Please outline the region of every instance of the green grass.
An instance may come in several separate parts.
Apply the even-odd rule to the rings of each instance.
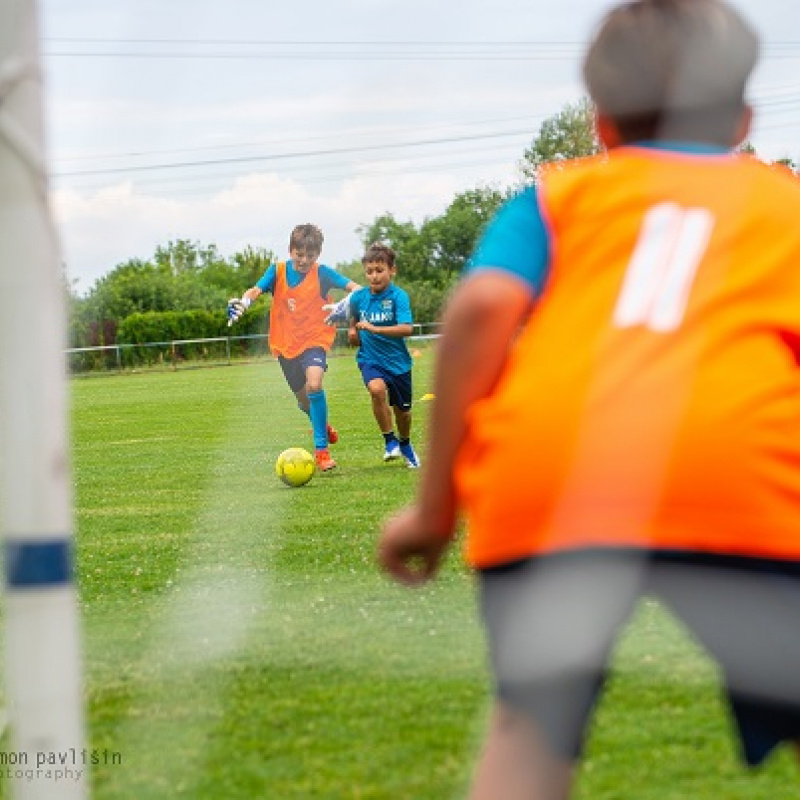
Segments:
[[[333,358],[326,382],[332,418],[343,439],[333,450],[341,467],[294,491],[282,485],[271,470],[279,452],[289,446],[311,446],[308,420],[296,409],[276,363],[77,380],[72,382],[79,578],[90,747],[120,754],[122,764],[98,764],[93,770],[93,796],[102,800],[186,797],[207,799],[391,798],[440,800],[463,796],[483,730],[490,695],[472,580],[455,553],[437,583],[419,591],[402,590],[378,575],[373,554],[380,519],[412,498],[417,473],[380,460],[382,444],[352,357]],[[798,780],[793,762],[782,752],[754,775],[739,769],[727,715],[719,700],[714,669],[657,606],[645,604],[618,651],[615,676],[598,714],[575,795],[582,800],[622,798],[779,798]],[[416,398],[429,391],[430,352],[424,350],[415,366]],[[416,442],[421,443],[427,406],[415,405]]]

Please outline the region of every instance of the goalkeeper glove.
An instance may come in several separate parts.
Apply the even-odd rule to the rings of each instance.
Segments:
[[[244,295],[241,299],[237,298],[233,298],[229,300],[227,306],[228,326],[230,326],[239,319],[246,309],[250,306],[252,302],[250,298]]]
[[[324,305],[323,310],[330,312],[323,322],[332,326],[339,323],[347,321],[349,315],[350,303],[353,291],[339,301],[335,303]]]

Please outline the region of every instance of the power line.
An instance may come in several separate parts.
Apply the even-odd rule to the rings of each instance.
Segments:
[[[400,40],[336,40],[236,39],[214,38],[203,39],[195,38],[113,38],[91,37],[43,37],[42,41],[57,43],[78,43],[127,44],[131,43],[201,45],[214,44],[234,45],[319,46],[374,46],[378,47],[393,46],[483,46],[506,45],[535,46],[561,45],[584,46],[585,42],[578,40]]]
[[[207,38],[139,38],[127,37],[115,38],[93,37],[43,37],[42,41],[57,43],[138,44],[223,45],[233,45],[250,46],[259,45],[282,46],[365,46],[385,47],[390,46],[417,46],[421,47],[436,46],[475,46],[479,47],[502,46],[569,46],[584,47],[586,43],[582,40],[540,40],[532,39],[510,40],[375,40],[371,39],[351,40],[330,39],[326,40],[249,39]],[[764,44],[768,47],[800,47],[800,40],[772,40]]]
[[[44,57],[50,57],[158,59],[175,60],[263,60],[360,62],[371,61],[391,62],[396,61],[532,61],[565,60],[575,58],[576,53],[546,53],[509,55],[501,54],[444,54],[436,55],[392,53],[356,53],[348,54],[326,53],[307,54],[299,53],[165,53],[115,52],[111,53],[69,52],[43,52]],[[796,56],[782,56],[786,58],[800,58],[800,53]]]
[[[490,119],[441,123],[425,126],[413,126],[414,132],[465,128],[514,122],[529,121],[531,127],[521,130],[411,141],[398,143],[372,144],[342,148],[332,148],[294,153],[242,156],[154,165],[129,165],[93,169],[56,171],[52,177],[72,177],[84,175],[103,175],[126,171],[139,171],[243,162],[356,153],[369,149],[414,147],[426,144],[436,144],[513,135],[534,135],[536,122],[541,122],[545,114],[520,115]],[[351,140],[360,137],[370,137],[371,141],[389,131],[364,128],[344,129],[315,136],[294,137],[183,148],[173,148],[55,158],[56,164],[117,159],[140,159],[173,154],[187,154],[251,148],[273,148],[288,145],[302,145],[322,140],[329,142],[335,138]],[[768,88],[759,92],[752,100],[761,117],[788,113],[800,108],[800,83]],[[398,128],[392,128],[391,133],[398,134]]]
[[[361,128],[343,129],[321,135],[220,144],[180,148],[167,148],[152,150],[59,157],[55,159],[55,163],[75,162],[91,160],[102,160],[120,158],[139,158],[176,153],[180,154],[257,147],[272,147],[290,144],[294,145],[323,140],[328,142],[333,138],[344,138],[349,140],[359,137],[369,137],[373,139],[384,133],[398,134],[397,126],[392,126],[390,131],[372,128]],[[489,119],[443,122],[430,125],[415,125],[411,128],[417,132],[500,124],[527,121],[533,125],[544,120],[544,114],[528,114]]]
[[[265,59],[270,60],[403,61],[407,60],[430,61],[532,61],[574,59],[583,52],[586,42],[575,40],[294,40],[207,38],[141,38],[49,37],[42,40],[57,47],[79,45],[141,47],[146,49],[120,50],[53,50],[44,52],[47,57],[187,59]],[[766,58],[787,59],[800,58],[800,40],[781,40],[764,43],[764,54]],[[224,50],[195,50],[210,47]],[[251,48],[270,48],[255,52]]]
[[[416,141],[367,145],[356,147],[345,147],[287,153],[246,156],[144,165],[116,167],[101,169],[78,170],[63,172],[54,172],[52,177],[73,177],[87,175],[104,175],[166,170],[243,163],[254,163],[268,161],[369,152],[401,148],[413,148],[432,145],[447,144],[467,141],[490,140],[515,136],[531,136],[530,128],[520,130],[418,140]]]
[[[332,174],[313,174],[309,176],[291,176],[295,182],[304,185],[319,185],[378,178],[389,180],[400,176],[434,174],[483,167],[513,166],[517,163],[519,154],[506,158],[482,158],[463,161],[448,161],[424,165],[399,166],[392,170],[372,169],[360,169],[356,172],[344,173],[340,170]],[[228,185],[221,187],[219,183],[239,176],[227,174],[222,176],[195,175],[169,179],[137,181],[135,185],[137,189],[148,189],[147,195],[155,197],[206,197],[211,194],[229,191],[232,187]],[[198,182],[206,184],[207,188],[197,187]],[[282,172],[280,177],[285,177]]]
[[[388,177],[413,173],[444,170],[452,166],[465,164],[468,157],[480,156],[480,163],[514,163],[522,157],[522,151],[518,144],[503,144],[488,150],[478,145],[445,154],[440,151],[428,153],[416,153],[411,156],[402,153],[384,156],[377,162],[360,161],[356,166],[350,162],[327,162],[320,165],[301,162],[282,166],[279,172],[269,173],[282,178],[296,178],[304,183],[311,181],[315,182],[327,172],[334,171],[331,180],[355,179],[368,175],[384,175]],[[156,177],[136,178],[136,187],[180,185],[201,182],[212,182],[218,184],[222,181],[253,175],[252,172],[228,168],[223,172],[211,173],[207,172]],[[97,181],[97,175],[81,179],[80,187],[94,186],[98,188],[109,184]],[[424,163],[436,158],[436,164]],[[451,156],[450,160],[442,161],[443,156]],[[73,180],[69,186],[75,185]]]

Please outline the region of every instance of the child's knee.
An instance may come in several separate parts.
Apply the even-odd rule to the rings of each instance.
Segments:
[[[305,389],[307,394],[317,394],[323,390],[322,375],[318,376],[312,376],[307,379]]]
[[[367,389],[374,401],[375,400],[381,400],[386,398],[386,386],[383,380],[379,379],[374,379],[367,384]]]

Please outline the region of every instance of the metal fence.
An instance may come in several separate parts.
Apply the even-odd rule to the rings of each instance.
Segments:
[[[78,375],[114,372],[119,373],[162,369],[166,370],[227,365],[237,362],[271,358],[267,334],[228,336],[131,344],[119,344],[91,347],[71,348],[66,351],[70,375]],[[414,325],[414,333],[408,340],[421,342],[438,337],[439,324]],[[338,328],[332,351],[344,350],[347,346],[347,328]]]

